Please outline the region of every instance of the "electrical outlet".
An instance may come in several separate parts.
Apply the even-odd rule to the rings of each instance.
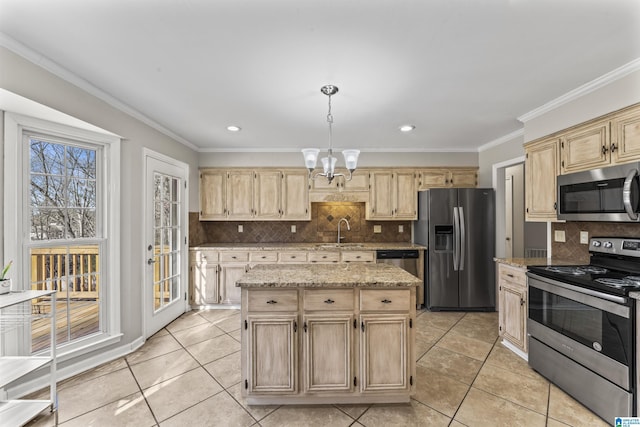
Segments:
[[[243,233],[243,225],[238,225],[238,233]]]
[[[556,230],[554,234],[554,240],[557,242],[566,242],[565,231],[563,230]]]
[[[374,230],[373,228],[374,233],[381,233],[382,231],[382,226],[380,225],[374,225]]]
[[[404,232],[404,228],[403,225],[399,225],[398,228],[398,233],[402,233]]]
[[[295,233],[297,232],[296,225],[291,225],[291,233]]]
[[[588,244],[589,242],[588,231],[580,231],[580,243],[583,244]]]

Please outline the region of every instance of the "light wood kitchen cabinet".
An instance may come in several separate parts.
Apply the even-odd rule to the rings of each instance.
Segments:
[[[236,220],[249,219],[254,218],[254,172],[251,170],[231,170],[227,172],[227,218]]]
[[[506,341],[525,354],[528,352],[526,323],[528,307],[528,291],[525,270],[500,263],[498,267],[499,293],[499,335]]]
[[[284,403],[299,402],[322,403],[327,398],[354,403],[367,401],[369,395],[375,395],[379,401],[396,401],[397,396],[409,397],[415,374],[415,350],[411,344],[414,338],[413,321],[415,317],[415,289],[303,288],[289,289],[243,288],[243,335],[243,375],[244,383],[243,392],[249,403]],[[273,373],[269,373],[262,367],[274,363],[274,357],[278,359]],[[269,396],[276,393],[287,396],[280,399]],[[300,378],[300,389],[296,392],[296,378]],[[298,358],[301,362],[295,372]],[[286,298],[282,295],[286,293],[292,294]],[[296,319],[303,319],[299,325]]]
[[[344,176],[335,177],[330,184],[325,177],[318,177],[310,181],[310,192],[334,192],[338,191],[353,192],[369,192],[369,172],[365,169],[358,169],[353,173],[350,181],[347,181]],[[348,176],[349,172],[346,170],[341,170],[337,172],[343,173]]]
[[[254,208],[253,215],[254,218],[263,220],[272,219],[280,219],[282,215],[282,211],[281,207],[282,203],[281,197],[282,193],[281,189],[282,183],[282,173],[278,170],[264,170],[266,171],[254,172],[253,203]]]
[[[610,150],[613,163],[626,163],[640,160],[640,105],[639,105],[615,116],[611,122],[611,143]]]
[[[220,303],[219,284],[219,272],[218,253],[214,251],[198,251],[191,254],[190,272],[191,276],[190,285],[190,304],[197,306],[203,306]]]
[[[226,204],[226,191],[227,175],[226,171],[212,169],[200,170],[200,220],[221,220],[226,219],[227,215]]]
[[[369,172],[370,190],[369,205],[366,211],[366,219],[389,220],[410,220],[417,219],[417,202],[416,177],[414,171],[388,170],[373,170]]]
[[[527,221],[557,221],[557,196],[556,191],[557,177],[559,170],[559,138],[556,137],[530,143],[525,145],[525,198],[526,202],[525,217]]]
[[[609,120],[600,120],[602,121],[592,122],[574,129],[564,134],[560,137],[561,159],[561,174],[564,174],[608,166],[610,163],[609,147],[610,143],[609,126]]]
[[[240,288],[236,287],[236,281],[246,273],[249,269],[249,253],[244,251],[228,251],[230,252],[222,251],[219,256],[220,262],[220,302],[223,304],[240,304],[241,298],[241,293]]]
[[[337,314],[305,315],[303,325],[304,367],[304,388],[306,392],[332,392],[351,391],[354,376],[353,371],[353,314]],[[353,303],[349,309],[353,310]]]
[[[431,168],[418,171],[418,190],[420,191],[432,188],[451,188],[455,187],[466,188],[477,186],[477,168]]]
[[[309,187],[308,174],[306,170],[282,170],[281,200],[281,220],[311,220],[311,215],[309,193]]]

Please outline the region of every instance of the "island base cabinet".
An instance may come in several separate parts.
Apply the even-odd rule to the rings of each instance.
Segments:
[[[361,388],[363,392],[402,390],[409,390],[409,379],[410,375],[409,364],[409,341],[408,336],[409,320],[407,316],[382,315],[362,315],[360,324],[362,332],[361,343],[361,358],[362,362],[361,371]]]
[[[263,393],[292,394],[297,392],[297,372],[298,368],[297,357],[297,315],[280,315],[278,316],[248,316],[247,321],[247,338],[251,350],[248,355],[250,372],[244,386],[250,393]]]
[[[304,340],[305,378],[305,390],[309,392],[338,391],[351,391],[354,377],[352,373],[352,347],[353,315],[337,316],[305,316],[303,327]]]

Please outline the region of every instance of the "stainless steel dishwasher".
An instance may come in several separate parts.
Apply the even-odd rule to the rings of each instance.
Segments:
[[[418,276],[418,270],[417,265],[419,257],[419,250],[376,250],[376,263],[384,263],[396,265],[407,271],[415,276]]]

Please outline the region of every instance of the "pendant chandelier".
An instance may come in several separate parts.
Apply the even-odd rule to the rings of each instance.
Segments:
[[[344,176],[346,181],[350,181],[357,166],[357,162],[360,151],[353,149],[347,149],[342,151],[345,161],[346,168],[349,172],[348,176],[342,173],[335,173],[335,169],[337,158],[333,156],[332,130],[333,118],[331,111],[331,96],[338,92],[338,87],[333,85],[326,85],[321,88],[321,92],[328,96],[328,109],[327,120],[329,132],[329,146],[327,156],[322,158],[323,172],[313,172],[316,167],[318,156],[321,150],[314,148],[303,149],[302,153],[304,157],[306,166],[309,171],[309,178],[313,180],[320,176],[325,177],[330,184],[335,177]]]

